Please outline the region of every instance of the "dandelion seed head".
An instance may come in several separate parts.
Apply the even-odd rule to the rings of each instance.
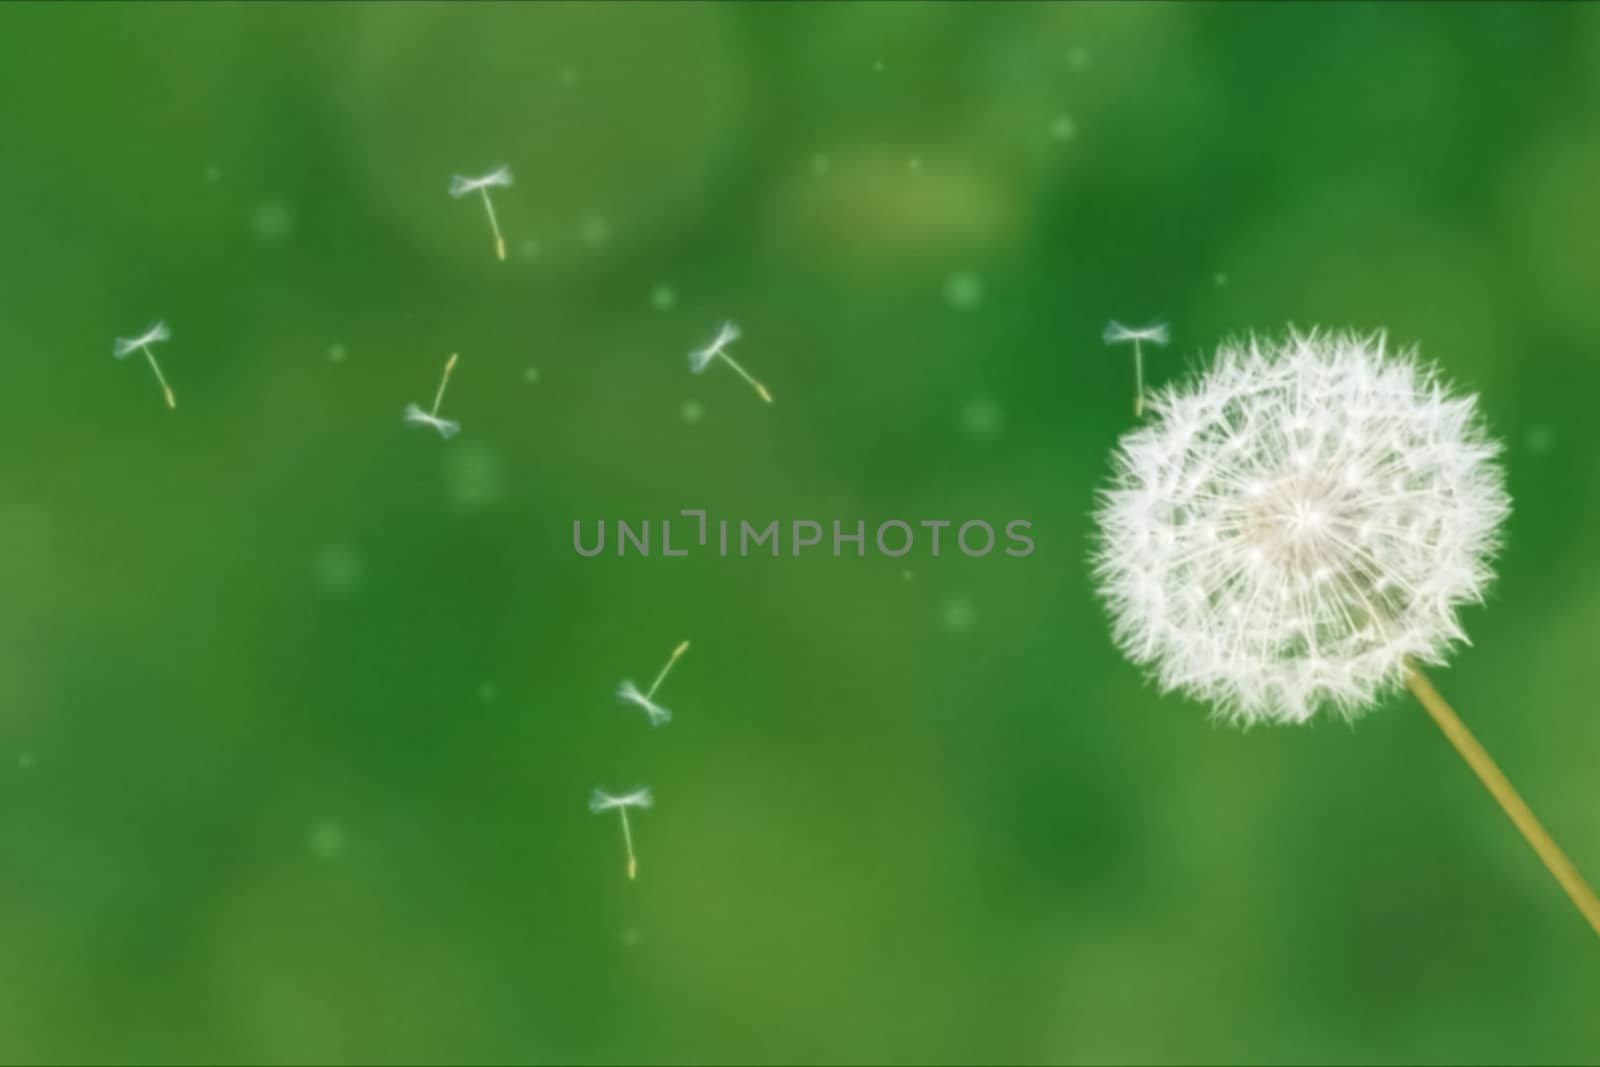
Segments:
[[[698,374],[703,372],[712,360],[722,353],[727,345],[739,339],[740,331],[736,324],[725,321],[719,328],[717,335],[709,345],[695,350],[689,354],[689,366],[692,373]]]
[[[457,175],[451,177],[449,185],[449,195],[454,198],[461,198],[487,187],[510,187],[513,183],[513,177],[508,165],[500,165],[487,173],[476,177]]]
[[[1109,344],[1143,342],[1163,346],[1169,343],[1170,337],[1167,323],[1153,323],[1143,327],[1129,327],[1112,320],[1106,326],[1102,336],[1103,342]]]
[[[656,703],[647,696],[630,680],[624,680],[619,686],[617,694],[620,700],[633,704],[645,712],[651,725],[656,726],[663,725],[671,720],[671,712],[663,706]]]
[[[1101,495],[1094,565],[1119,647],[1161,684],[1214,704],[1221,716],[1242,724],[1306,721],[1323,706],[1353,718],[1402,678],[1405,660],[1439,663],[1464,636],[1456,616],[1461,604],[1482,601],[1509,501],[1497,461],[1500,446],[1486,436],[1472,396],[1452,397],[1413,353],[1388,353],[1384,337],[1315,332],[1221,347],[1214,366],[1197,379],[1152,396],[1149,423],[1125,435],[1115,455],[1112,485]]]
[[[169,340],[170,332],[165,321],[157,321],[147,328],[145,332],[134,338],[114,338],[113,353],[115,358],[123,359],[146,346]]]
[[[622,808],[634,808],[647,809],[653,806],[653,795],[647,786],[622,795],[613,795],[596,788],[590,797],[589,808],[591,812],[596,813]]]
[[[436,430],[442,439],[448,439],[459,433],[460,427],[459,422],[438,417],[422,410],[415,403],[406,405],[403,414],[403,420],[406,424],[428,426]]]

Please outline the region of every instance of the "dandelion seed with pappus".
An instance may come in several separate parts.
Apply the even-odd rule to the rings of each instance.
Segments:
[[[653,806],[653,796],[649,787],[642,787],[626,794],[614,796],[599,789],[594,790],[589,803],[590,812],[597,814],[616,809],[620,818],[627,861],[627,875],[630,880],[636,879],[638,865],[633,845],[628,815],[628,808],[647,809]]]
[[[1166,323],[1155,323],[1142,327],[1128,327],[1111,320],[1103,331],[1102,339],[1105,344],[1110,345],[1131,343],[1134,349],[1135,363],[1135,393],[1134,412],[1136,417],[1143,414],[1145,403],[1142,360],[1142,344],[1149,343],[1158,346],[1166,346],[1171,338]]]
[[[620,700],[635,705],[645,712],[651,726],[662,726],[672,719],[671,712],[663,706],[654,702],[653,698],[679,658],[688,650],[690,642],[686,640],[675,647],[668,660],[656,677],[648,691],[642,693],[631,680],[625,680],[619,685],[618,696]]]
[[[710,344],[692,351],[688,358],[691,373],[699,375],[705,371],[713,359],[721,359],[751,386],[765,403],[771,404],[773,399],[766,386],[752,376],[726,352],[728,345],[740,339],[741,333],[738,326],[731,322],[724,322],[719,328],[717,334]]]
[[[1599,935],[1600,902],[1502,774],[1421,672],[1419,664],[1441,664],[1464,637],[1456,611],[1483,598],[1509,506],[1496,442],[1486,436],[1472,396],[1456,396],[1410,352],[1390,353],[1383,335],[1313,332],[1222,346],[1213,367],[1192,381],[1153,395],[1149,423],[1125,435],[1115,454],[1112,484],[1100,497],[1094,567],[1117,645],[1167,691],[1179,691],[1214,705],[1219,716],[1240,725],[1307,722],[1321,709],[1355,719],[1395,687],[1408,687],[1494,796]]]
[[[433,428],[442,438],[447,440],[460,432],[459,422],[439,417],[438,413],[448,382],[458,358],[458,354],[452,354],[446,363],[431,411],[424,412],[416,403],[408,404],[403,411],[403,422],[409,425],[421,425]]]
[[[497,258],[502,262],[506,260],[506,247],[488,191],[491,187],[510,187],[514,181],[508,165],[500,165],[482,176],[474,177],[455,175],[451,177],[449,185],[449,196],[459,199],[475,192],[480,192],[496,245]]]
[[[174,393],[164,376],[150,346],[170,339],[170,331],[164,321],[158,321],[150,326],[143,334],[133,338],[115,338],[113,344],[113,356],[119,360],[125,359],[136,351],[142,351],[163,392],[168,408],[174,410],[176,405]]]

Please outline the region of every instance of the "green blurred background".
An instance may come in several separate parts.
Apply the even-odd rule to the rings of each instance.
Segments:
[[[1517,500],[1494,600],[1466,620],[1475,641],[1437,681],[1591,879],[1600,878],[1600,580],[1594,398],[1600,389],[1600,6],[1179,6],[1134,5],[19,6],[0,7],[0,359],[0,1058],[9,1061],[879,1061],[1591,1062],[1600,1056],[1600,945],[1426,717],[1398,696],[1359,723],[1235,732],[1151,688],[1113,649],[1084,564],[1093,492],[1131,415],[1128,353],[1099,344],[1105,320],[1169,319],[1175,344],[1150,358],[1151,379],[1169,381],[1230,335],[1293,324],[1387,328],[1483,397]],[[688,506],[730,518],[1032,520],[1032,558],[577,558],[572,520],[665,518]],[[778,399],[769,409],[724,368],[691,378],[683,356],[727,315],[746,330],[736,352]],[[653,785],[659,804],[635,820],[642,874],[626,882],[616,819],[586,812],[591,788]],[[682,638],[694,645],[661,693],[678,718],[655,732],[611,696],[621,677],[645,680]],[[504,161],[517,181],[495,197],[512,256],[497,264],[480,203],[446,196],[447,179]],[[180,404],[170,413],[141,361],[113,362],[110,342],[161,316],[174,332],[159,352]],[[448,352],[462,353],[443,412],[465,425],[452,442],[400,425],[402,405],[429,400]]]

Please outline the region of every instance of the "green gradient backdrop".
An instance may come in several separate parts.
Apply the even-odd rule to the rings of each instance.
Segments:
[[[0,7],[0,359],[0,1060],[1591,1061],[1600,1056],[1600,946],[1423,714],[1398,697],[1361,722],[1241,733],[1212,726],[1203,707],[1157,695],[1113,650],[1084,565],[1092,493],[1129,415],[1129,362],[1097,341],[1105,319],[1170,318],[1175,343],[1150,361],[1154,381],[1170,380],[1228,335],[1287,323],[1387,328],[1476,392],[1507,449],[1515,512],[1494,600],[1466,620],[1475,642],[1438,681],[1590,877],[1600,876],[1600,579],[1594,398],[1600,389],[1600,8],[1589,6],[11,6]],[[572,519],[663,517],[695,505],[732,518],[1031,518],[1039,547],[1030,559],[577,559]],[[778,397],[769,410],[725,370],[691,378],[683,354],[727,314],[746,328],[738,353]],[[616,824],[584,810],[591,787],[651,783],[659,806],[636,821],[642,877],[625,882]],[[678,719],[654,732],[610,697],[620,677],[646,677],[682,637],[695,643],[663,693]],[[513,256],[496,264],[480,205],[446,197],[447,177],[504,160],[518,180],[496,198]],[[145,366],[111,360],[110,342],[157,317],[172,323],[163,358],[180,406],[167,413]],[[400,426],[401,406],[429,398],[447,352],[463,354],[445,409],[466,427],[451,443]]]

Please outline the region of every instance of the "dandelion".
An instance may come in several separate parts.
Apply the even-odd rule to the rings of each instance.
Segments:
[[[1134,410],[1136,417],[1142,415],[1144,406],[1144,393],[1142,367],[1142,344],[1147,342],[1159,346],[1166,346],[1170,340],[1167,324],[1155,323],[1139,328],[1126,327],[1114,320],[1107,324],[1102,336],[1103,343],[1110,345],[1130,343],[1134,346],[1136,380]]]
[[[143,352],[163,392],[169,409],[175,409],[175,395],[162,372],[150,346],[170,339],[170,331],[164,321],[157,321],[142,334],[133,338],[115,338],[113,346],[114,358],[121,360],[126,358],[136,351]]]
[[[632,703],[643,710],[652,726],[659,726],[671,721],[671,711],[654,702],[653,698],[677,661],[688,650],[689,642],[684,640],[676,647],[647,692],[641,692],[631,680],[624,680],[619,686],[618,697],[625,702]]]
[[[1498,463],[1499,445],[1486,436],[1472,396],[1456,396],[1411,353],[1389,354],[1383,334],[1291,333],[1285,341],[1223,346],[1213,367],[1195,381],[1153,396],[1152,422],[1125,435],[1115,456],[1113,481],[1097,508],[1100,536],[1093,563],[1118,646],[1162,686],[1214,704],[1220,716],[1240,725],[1307,722],[1322,707],[1354,719],[1399,685],[1407,686],[1491,792],[1599,934],[1600,903],[1506,779],[1422,673],[1419,664],[1440,664],[1464,637],[1457,608],[1482,601],[1509,502]]]
[[[647,809],[653,806],[653,797],[649,788],[643,787],[623,795],[615,796],[598,789],[593,792],[589,804],[590,812],[597,814],[614,809],[619,813],[627,860],[627,873],[630,881],[636,878],[638,864],[634,850],[629,821],[627,812],[629,808]]]
[[[459,199],[476,191],[481,194],[490,225],[496,242],[496,252],[499,260],[506,261],[506,245],[500,230],[488,191],[492,187],[510,187],[514,181],[508,165],[501,165],[480,177],[452,176],[449,186],[450,197]]]
[[[731,322],[724,322],[719,328],[717,335],[708,346],[691,351],[688,358],[690,370],[695,374],[702,374],[713,359],[721,358],[753,388],[764,402],[770,404],[774,401],[766,387],[754,378],[726,352],[726,346],[739,339],[741,334],[737,325]]]
[[[437,416],[449,378],[457,361],[458,355],[452,353],[447,362],[430,412],[424,412],[414,403],[406,405],[403,415],[403,421],[409,425],[425,425],[434,428],[442,438],[448,439],[458,433],[460,428],[459,423]]]

